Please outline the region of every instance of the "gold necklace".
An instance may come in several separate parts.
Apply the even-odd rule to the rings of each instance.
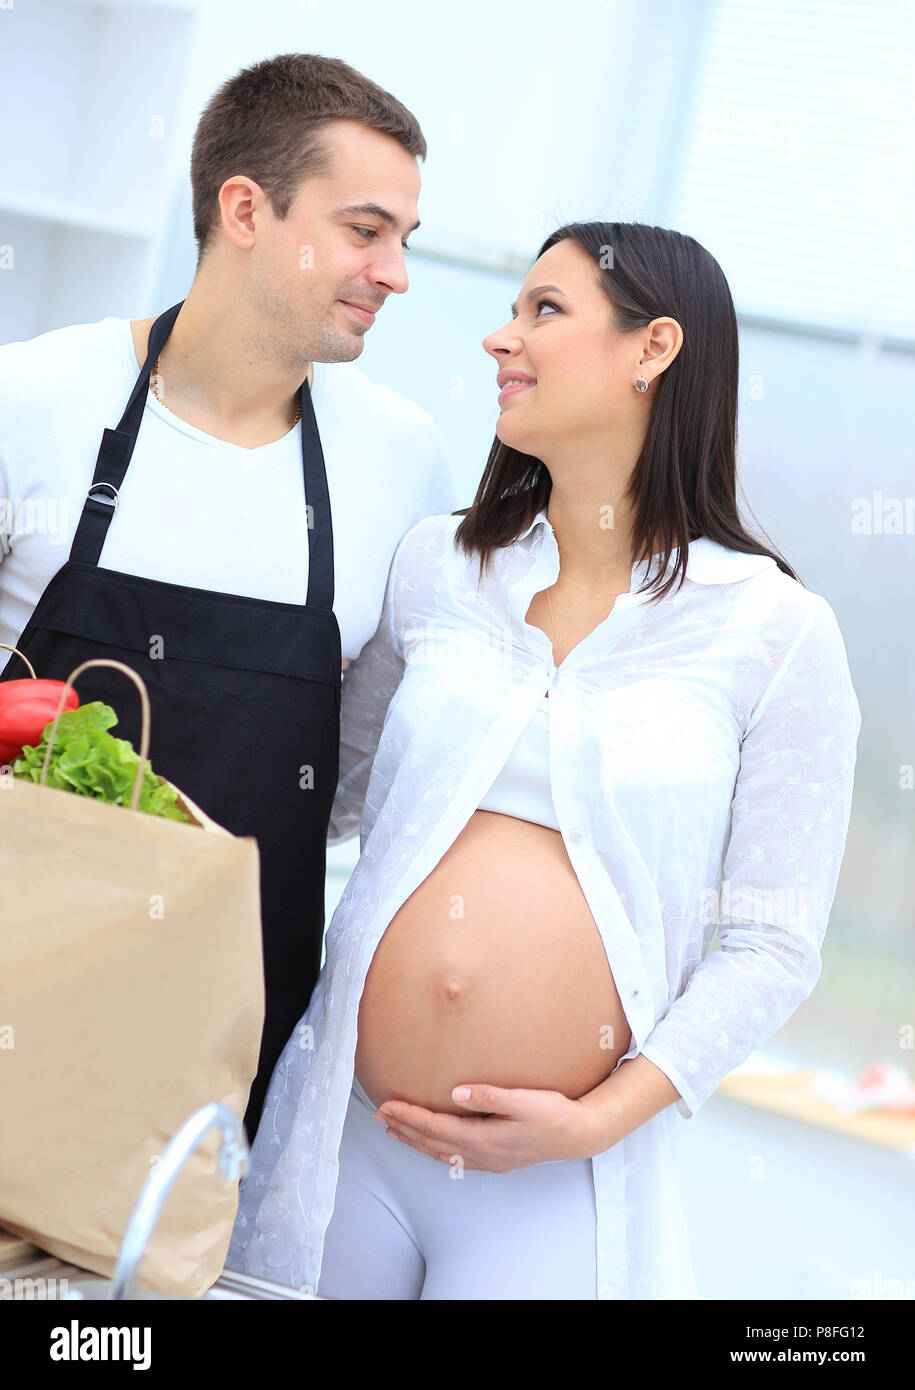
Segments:
[[[552,604],[551,600],[550,589],[547,589],[546,591],[551,617],[551,621],[558,646],[558,636]],[[564,658],[561,656],[559,660],[555,663],[558,668]]]
[[[151,381],[153,392],[157,400],[161,404],[165,407],[165,403],[162,399],[159,389],[161,379],[159,369],[159,357],[157,357],[152,370]],[[296,415],[292,423],[292,428],[301,420],[301,394],[297,401]]]
[[[548,588],[546,592],[551,615],[551,620],[554,631],[554,635],[558,646],[558,635],[556,631],[555,617],[553,612],[550,594],[550,590]],[[558,666],[561,662],[562,658],[554,664]]]

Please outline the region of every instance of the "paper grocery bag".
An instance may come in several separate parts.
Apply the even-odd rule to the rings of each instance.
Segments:
[[[169,1140],[196,1108],[216,1100],[242,1118],[257,1065],[265,1010],[257,841],[231,835],[183,797],[191,822],[181,823],[0,774],[0,1225],[65,1260],[110,1278],[136,1198]],[[237,1209],[238,1186],[219,1172],[215,1129],[202,1141],[167,1196],[138,1272],[137,1286],[181,1298],[199,1298],[221,1274]]]

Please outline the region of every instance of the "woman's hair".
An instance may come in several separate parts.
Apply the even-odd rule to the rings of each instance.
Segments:
[[[217,194],[226,179],[239,174],[252,178],[263,188],[279,221],[286,217],[303,180],[328,172],[331,156],[322,131],[333,120],[352,119],[395,139],[413,156],[425,160],[427,147],[418,122],[398,100],[342,60],[310,54],[290,53],[264,60],[238,72],[218,89],[202,112],[194,135],[190,167],[194,235],[198,245],[198,269],[211,243],[220,218]]]
[[[537,258],[566,237],[574,238],[595,260],[594,278],[609,302],[609,325],[624,333],[662,317],[673,317],[684,331],[680,351],[656,381],[646,436],[625,496],[631,506],[633,554],[637,561],[651,558],[653,541],[658,540],[661,558],[658,576],[642,585],[660,601],[686,573],[688,542],[702,535],[738,552],[769,555],[784,573],[798,578],[779,553],[763,545],[743,528],[736,502],[736,427],[738,380],[738,335],[735,311],[726,278],[716,260],[693,238],[668,229],[635,223],[588,222],[563,225],[541,245]],[[513,543],[548,501],[553,483],[543,462],[495,438],[472,505],[452,514],[464,516],[454,534],[465,555],[480,555],[480,578],[497,548]],[[687,537],[672,573],[661,583],[679,536]]]

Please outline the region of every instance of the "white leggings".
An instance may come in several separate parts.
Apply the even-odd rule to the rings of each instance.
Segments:
[[[375,1108],[354,1076],[341,1142],[335,1204],[326,1235],[317,1293],[332,1299],[596,1300],[596,1211],[591,1159],[540,1163],[501,1174],[466,1169],[461,1177],[452,1177],[452,1167],[386,1135],[384,1123],[373,1118]]]

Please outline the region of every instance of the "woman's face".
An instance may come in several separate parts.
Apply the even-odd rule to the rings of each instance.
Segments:
[[[649,393],[639,394],[632,385],[639,375],[646,329],[624,334],[612,327],[612,305],[598,283],[601,271],[589,253],[572,238],[566,238],[546,251],[533,265],[520,291],[510,322],[484,339],[483,348],[496,360],[498,372],[532,377],[532,384],[521,389],[512,388],[499,402],[501,412],[496,427],[497,437],[506,445],[545,460],[619,431],[644,419]]]

